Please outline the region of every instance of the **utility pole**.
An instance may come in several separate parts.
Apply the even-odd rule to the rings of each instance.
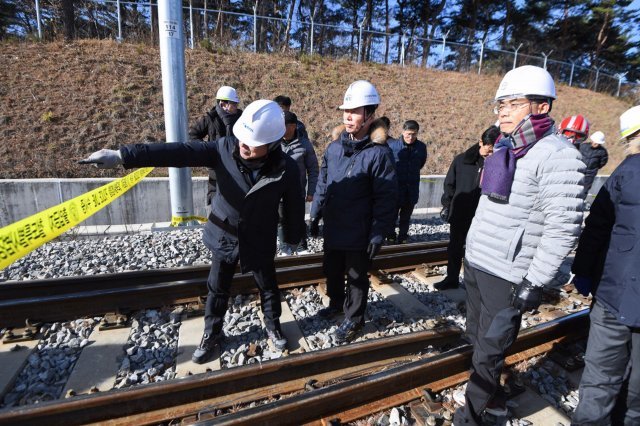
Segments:
[[[165,0],[158,2],[158,14],[161,63],[166,139],[167,143],[184,142],[188,141],[187,124],[186,79],[185,74],[183,19],[182,5],[180,0]],[[193,215],[193,199],[191,175],[191,168],[169,168],[169,172],[172,222],[183,226],[189,224]]]
[[[519,49],[522,47],[523,43],[519,43],[521,44],[515,49],[514,54],[514,58],[512,70],[516,68],[517,61],[517,57]]]

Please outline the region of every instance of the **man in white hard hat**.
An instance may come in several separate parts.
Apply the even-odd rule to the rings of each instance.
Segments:
[[[506,416],[504,393],[498,388],[506,351],[516,338],[524,312],[537,309],[541,302],[543,288],[552,283],[561,264],[576,242],[583,219],[584,190],[583,183],[585,166],[580,159],[580,154],[567,139],[557,134],[553,119],[549,116],[556,93],[553,79],[545,69],[532,66],[523,66],[510,71],[504,77],[496,93],[494,110],[498,117],[502,136],[495,145],[493,154],[486,159],[480,187],[482,194],[466,240],[464,279],[467,292],[467,333],[474,347],[471,374],[466,390],[466,405],[455,412],[454,424],[481,424],[490,416]]]
[[[239,99],[236,91],[233,87],[227,86],[221,86],[216,93],[216,103],[212,109],[204,115],[195,123],[189,128],[189,135],[190,139],[194,139],[214,141],[222,137],[229,136],[233,136],[233,126],[240,116],[243,111],[238,108]],[[212,168],[208,169],[209,177],[207,196],[207,204],[209,206],[216,192],[216,177],[215,172]]]
[[[376,89],[369,81],[360,80],[351,84],[346,92],[341,107],[345,129],[336,140],[330,143],[325,150],[317,186],[310,214],[310,235],[317,236],[319,232],[319,220],[323,218],[324,254],[323,267],[327,282],[327,292],[330,299],[330,306],[317,313],[321,318],[330,319],[344,311],[345,318],[335,332],[336,342],[343,343],[352,340],[363,327],[369,287],[368,272],[371,262],[378,252],[386,235],[393,229],[397,194],[397,184],[393,161],[386,143],[387,137],[387,127],[375,119],[375,111],[381,100]]]
[[[640,105],[621,114],[621,136],[628,144],[628,157],[620,164],[603,185],[593,203],[578,245],[571,271],[575,274],[574,285],[584,295],[593,294],[594,300],[590,315],[591,324],[585,357],[585,366],[579,389],[579,402],[572,419],[572,425],[608,425],[613,424],[640,425],[640,309],[640,229],[640,192],[637,187],[640,174]],[[621,395],[622,402],[622,410],[613,409]],[[625,382],[627,395],[621,394]],[[617,418],[611,417],[616,411],[620,411]],[[627,368],[630,360],[630,373]]]
[[[584,184],[587,191],[591,188],[595,177],[599,169],[603,168],[608,163],[608,153],[605,147],[605,136],[603,132],[597,131],[592,134],[587,141],[583,142],[579,145],[579,149],[582,155],[582,160],[587,167],[585,174],[585,180]]]
[[[287,342],[281,331],[279,320],[281,312],[280,297],[275,272],[276,239],[279,215],[278,208],[282,201],[284,240],[290,244],[298,244],[304,232],[304,201],[298,168],[294,160],[282,152],[280,141],[285,131],[284,119],[280,108],[274,101],[258,100],[248,106],[234,126],[235,137],[230,136],[207,142],[139,144],[122,146],[119,150],[102,150],[92,154],[84,161],[94,163],[100,168],[113,168],[120,164],[127,168],[154,166],[159,167],[210,167],[217,173],[219,190],[214,197],[203,237],[204,242],[212,252],[212,263],[207,283],[208,293],[205,309],[205,324],[203,337],[191,360],[197,363],[204,363],[210,359],[216,345],[220,344],[223,338],[222,327],[230,293],[230,288],[236,265],[240,262],[242,273],[251,272],[260,291],[261,307],[264,314],[267,335],[276,349],[283,350]]]

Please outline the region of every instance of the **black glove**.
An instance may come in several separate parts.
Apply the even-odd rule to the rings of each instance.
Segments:
[[[512,297],[511,305],[522,313],[536,309],[540,306],[542,299],[542,286],[535,286],[530,282],[524,278],[523,282],[516,287]]]
[[[319,235],[319,224],[320,218],[312,218],[308,223],[309,235],[312,237],[317,238]]]
[[[372,242],[370,242],[367,248],[367,252],[369,259],[370,260],[374,260],[373,259],[378,253],[380,251],[381,245],[380,243]]]
[[[445,222],[448,222],[449,214],[449,210],[447,207],[443,207],[440,213],[440,215],[441,219]]]

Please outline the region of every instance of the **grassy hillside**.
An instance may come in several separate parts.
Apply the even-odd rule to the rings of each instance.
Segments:
[[[76,164],[77,160],[100,148],[116,148],[119,144],[160,140],[164,137],[159,49],[144,45],[120,44],[110,41],[79,41],[72,44],[0,43],[0,178],[122,176],[123,171],[101,171]],[[482,76],[408,67],[362,64],[311,57],[296,58],[290,56],[196,50],[186,52],[187,84],[190,123],[211,107],[217,88],[224,84],[237,87],[242,107],[256,99],[285,94],[293,99],[293,111],[305,122],[319,154],[333,127],[342,121],[341,113],[336,110],[349,83],[356,79],[369,79],[376,85],[383,97],[379,112],[391,118],[393,136],[398,136],[405,119],[416,119],[421,125],[420,139],[429,143],[429,158],[424,173],[445,173],[453,156],[477,141],[482,131],[495,121],[491,101],[501,76]],[[616,145],[619,115],[631,105],[619,99],[585,90],[561,86],[552,114],[557,121],[570,114],[583,113],[592,123],[592,129],[605,131],[611,160],[604,172],[610,172],[622,160],[622,147]],[[166,168],[154,171],[155,176],[166,175]],[[196,170],[195,174],[204,176],[205,170]]]

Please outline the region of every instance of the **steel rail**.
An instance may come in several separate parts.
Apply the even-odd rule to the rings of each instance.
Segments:
[[[324,388],[311,391],[272,403],[244,410],[198,423],[202,425],[298,425],[338,414],[347,410],[383,399],[391,395],[402,393],[457,374],[467,371],[471,363],[472,348],[469,344],[443,354],[409,363],[367,376]],[[509,350],[509,354],[520,353],[559,338],[585,336],[588,331],[588,309],[551,321],[523,331]]]
[[[124,272],[119,273],[101,274],[90,276],[80,276],[49,279],[17,281],[7,281],[0,284],[0,295],[3,300],[23,297],[26,293],[39,296],[49,296],[69,293],[71,288],[76,287],[81,288],[88,286],[95,290],[106,288],[113,288],[117,285],[128,286],[131,282],[135,282],[139,285],[173,281],[207,278],[211,266],[205,265]],[[431,249],[447,248],[448,240],[430,242],[394,245],[381,247],[380,255],[407,253]],[[313,264],[322,263],[323,253],[305,255],[277,257],[275,261],[276,269],[295,267]],[[241,272],[239,266],[235,273]]]
[[[35,285],[20,284],[21,290],[13,288],[5,294],[0,285],[0,327],[21,327],[28,319],[31,323],[58,321],[80,316],[97,315],[109,312],[127,312],[143,308],[163,306],[194,300],[207,293],[206,284],[207,273],[195,278],[175,280],[176,274],[172,272],[167,279],[137,282],[136,273],[114,274],[110,277],[100,275],[88,278],[72,278],[67,281],[56,280],[57,291],[50,291],[48,287],[39,283]],[[446,244],[432,244],[422,246],[417,245],[403,252],[398,249],[386,250],[374,259],[372,270],[409,266],[424,263],[434,263],[446,260]],[[285,288],[299,286],[301,282],[323,281],[323,273],[320,255],[300,256],[295,262],[307,263],[277,268],[278,286]],[[256,291],[252,275],[247,273],[234,276],[232,290],[233,294],[244,294]],[[292,261],[285,261],[277,265],[285,264]],[[94,279],[99,283],[95,286]]]
[[[387,366],[398,358],[417,353],[429,345],[443,344],[461,335],[458,329],[448,328],[407,334],[378,339],[327,349],[246,366],[169,381],[75,397],[64,400],[52,401],[0,411],[0,425],[31,425],[54,424],[74,425],[95,422],[111,424],[153,424],[191,415],[214,406],[228,407],[230,403],[248,395],[254,400],[256,395],[266,397],[275,393],[302,391],[311,379],[332,380],[345,374],[365,370],[367,365],[383,361]]]

